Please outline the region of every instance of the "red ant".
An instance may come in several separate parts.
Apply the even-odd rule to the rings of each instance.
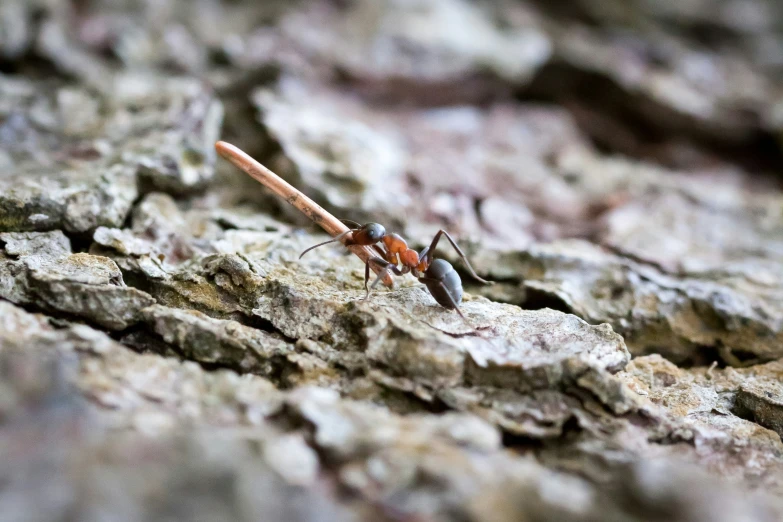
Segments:
[[[456,310],[459,315],[465,318],[459,308],[463,294],[461,279],[450,263],[442,259],[434,259],[434,253],[441,236],[445,236],[465,264],[473,278],[485,284],[492,284],[477,275],[465,255],[448,233],[444,230],[439,230],[430,245],[418,253],[408,247],[407,242],[397,233],[387,233],[384,227],[377,223],[360,224],[350,221],[358,227],[342,233],[330,240],[315,245],[304,250],[299,257],[320,246],[340,240],[349,233],[354,233],[343,245],[348,246],[355,245],[372,246],[381,256],[370,258],[365,267],[365,300],[369,298],[370,293],[389,272],[399,276],[410,273],[425,285],[436,301],[445,308]],[[383,268],[369,288],[370,263]],[[402,268],[397,267],[402,263]],[[383,246],[378,245],[381,241]]]

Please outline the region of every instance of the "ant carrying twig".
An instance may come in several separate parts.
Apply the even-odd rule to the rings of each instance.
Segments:
[[[442,259],[434,259],[434,252],[441,236],[445,236],[463,261],[473,277],[484,284],[491,284],[476,274],[465,255],[445,229],[438,232],[429,246],[419,253],[409,248],[402,237],[394,233],[388,234],[382,225],[375,223],[363,225],[353,222],[357,228],[350,229],[312,200],[235,146],[222,141],[215,144],[218,153],[302,212],[325,230],[334,238],[306,249],[300,256],[319,246],[337,241],[341,242],[365,262],[365,299],[369,298],[370,293],[381,280],[388,287],[394,286],[390,273],[400,276],[410,273],[426,286],[430,293],[441,306],[455,310],[464,318],[459,308],[463,293],[461,279],[450,263]],[[379,274],[368,289],[370,269]]]
[[[328,241],[309,247],[299,257],[320,246],[341,240],[351,232],[351,237],[342,243],[347,246],[353,245],[370,246],[381,256],[374,256],[367,260],[365,268],[365,300],[369,298],[370,293],[385,276],[391,272],[398,276],[410,273],[426,286],[432,296],[443,307],[456,310],[459,315],[464,318],[459,306],[462,300],[463,292],[461,279],[450,263],[442,259],[434,259],[434,252],[441,237],[445,236],[465,264],[473,278],[485,284],[492,284],[477,275],[465,255],[448,233],[442,229],[435,235],[430,245],[418,253],[408,247],[407,242],[397,233],[387,233],[384,227],[376,222],[363,225],[353,222],[358,227],[348,230]],[[369,277],[371,265],[382,268],[374,282],[368,287]]]
[[[220,155],[296,208],[326,231],[330,235],[334,237],[344,237],[349,230],[347,226],[308,197],[236,146],[219,140],[215,145],[215,149]],[[355,244],[348,247],[351,251],[366,263],[375,255],[374,251],[365,246]],[[390,287],[394,285],[390,275],[386,274],[383,279],[385,285]],[[373,270],[381,273],[382,268],[378,267]]]

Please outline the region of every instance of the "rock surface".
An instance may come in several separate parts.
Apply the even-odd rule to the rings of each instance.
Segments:
[[[783,198],[778,172],[783,165],[780,7],[767,0],[680,2],[550,2],[388,1],[233,2],[165,0],[140,8],[133,2],[8,2],[0,8],[0,512],[11,520],[352,520],[775,521],[783,518]],[[339,246],[324,246],[300,259],[303,249],[327,239],[287,206],[214,155],[217,138],[237,143],[342,219],[381,222],[421,250],[441,228],[450,232],[491,287],[476,283],[445,239],[437,254],[454,265],[465,287],[461,316],[438,305],[424,286],[408,275],[364,300],[364,265]]]

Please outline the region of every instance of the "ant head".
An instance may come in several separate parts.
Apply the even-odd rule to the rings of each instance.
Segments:
[[[377,223],[369,223],[362,226],[361,231],[368,239],[374,243],[380,241],[386,234],[385,228],[381,225]]]

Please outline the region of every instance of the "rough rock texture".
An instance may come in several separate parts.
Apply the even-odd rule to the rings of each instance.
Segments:
[[[659,352],[675,362],[702,361],[712,351],[729,364],[776,359],[782,356],[783,320],[781,313],[783,273],[779,263],[764,259],[745,259],[735,264],[725,263],[720,267],[675,273],[651,262],[621,255],[582,241],[569,241],[543,245],[537,245],[523,252],[489,254],[476,260],[477,264],[498,277],[518,278],[523,286],[554,306],[574,312],[590,322],[608,322],[624,336],[630,350],[635,353]]]
[[[0,512],[10,520],[350,520],[775,521],[783,519],[783,202],[779,173],[783,163],[783,11],[770,0],[516,2],[451,0],[252,1],[56,2],[7,0],[0,9]],[[408,276],[366,299],[361,261],[331,244],[298,259],[303,249],[326,239],[290,208],[214,155],[218,137],[240,145],[342,219],[381,222],[421,250],[440,228],[452,234],[490,287],[475,283],[444,237],[437,254],[455,265],[465,288],[461,316],[438,305],[423,285]]]
[[[76,316],[113,330],[123,330],[140,321],[140,310],[154,303],[154,299],[143,291],[124,285],[121,271],[113,261],[105,257],[95,256],[84,253],[72,253],[68,239],[59,231],[45,233],[29,232],[0,234],[0,240],[4,245],[1,261],[0,278],[3,298],[21,304],[33,304],[53,312]]]
[[[89,234],[98,226],[121,226],[140,192],[153,189],[182,193],[200,189],[214,174],[214,141],[219,136],[222,108],[211,92],[197,81],[189,78],[149,79],[141,75],[128,74],[117,78],[110,95],[96,96],[86,88],[48,82],[36,82],[0,75],[0,160],[0,231],[17,231],[62,229],[68,233]]]
[[[228,370],[209,372],[192,362],[134,352],[84,324],[57,328],[45,316],[33,315],[7,303],[0,303],[3,332],[0,338],[0,370],[3,376],[4,400],[0,418],[0,445],[5,448],[2,469],[16,471],[5,476],[3,500],[12,515],[40,521],[66,510],[84,520],[97,520],[100,512],[116,512],[121,520],[154,520],[164,516],[208,516],[210,520],[256,520],[261,516],[282,520],[344,520],[425,515],[435,519],[459,517],[510,521],[528,517],[569,520],[647,520],[646,509],[663,498],[673,503],[668,512],[685,519],[708,520],[715,516],[745,516],[749,520],[771,520],[779,514],[767,498],[725,495],[721,485],[694,470],[679,470],[664,462],[640,462],[617,470],[615,479],[599,486],[583,479],[547,470],[530,458],[504,451],[498,429],[474,416],[455,413],[400,416],[378,405],[342,399],[337,391],[304,386],[286,393],[259,375],[240,376]],[[677,484],[701,484],[684,496]],[[57,496],[43,493],[55,489]]]

